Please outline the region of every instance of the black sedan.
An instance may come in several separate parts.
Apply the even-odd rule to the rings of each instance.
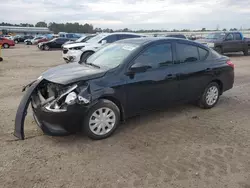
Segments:
[[[47,50],[47,51],[51,49],[60,49],[65,42],[69,41],[69,39],[65,38],[55,38],[49,41],[43,42],[38,43],[38,48],[41,50]]]
[[[23,42],[28,39],[30,39],[30,40],[34,38],[35,37],[28,35],[24,35],[26,36],[18,36],[14,37],[14,41],[16,44],[22,42]]]
[[[87,61],[81,64],[77,63],[67,64],[52,68],[42,74],[39,78],[28,85],[24,89],[28,88],[18,108],[15,121],[15,136],[24,140],[24,123],[25,117],[29,103],[31,103],[35,121],[45,134],[52,135],[65,135],[82,130],[92,139],[102,139],[111,135],[116,129],[120,121],[148,110],[161,108],[175,103],[191,101],[196,101],[199,106],[206,109],[214,107],[218,101],[220,96],[224,92],[232,88],[234,81],[234,65],[228,58],[201,44],[183,39],[169,38],[139,38],[135,39],[127,39],[113,43],[101,49],[87,59]]]

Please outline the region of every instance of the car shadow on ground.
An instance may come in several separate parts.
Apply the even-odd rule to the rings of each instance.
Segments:
[[[72,144],[83,143],[89,145],[94,142],[94,143],[98,143],[103,142],[109,144],[113,144],[117,142],[125,142],[129,138],[133,139],[137,139],[141,138],[145,140],[145,138],[151,139],[155,139],[159,134],[163,134],[167,135],[171,133],[168,132],[183,132],[183,134],[178,136],[180,140],[184,137],[191,137],[192,140],[192,134],[196,135],[196,137],[202,136],[199,131],[201,131],[205,134],[209,135],[211,131],[210,128],[215,129],[209,125],[207,128],[207,119],[214,119],[213,114],[220,109],[230,109],[232,105],[235,107],[239,105],[239,99],[229,96],[221,96],[221,97],[217,104],[214,108],[210,109],[202,109],[193,103],[183,104],[177,105],[156,110],[149,111],[133,117],[126,119],[126,121],[121,123],[113,135],[106,139],[97,141],[89,139],[84,133],[78,133],[72,134],[68,136],[49,136],[45,135],[39,130],[40,133],[36,136],[42,136],[41,140],[42,139],[50,139],[54,142],[62,144]],[[36,137],[29,130],[29,136],[25,138],[27,139]],[[170,136],[169,140],[170,142],[176,139],[176,138]],[[212,126],[218,127],[217,123]]]
[[[129,137],[134,138],[139,138],[143,135],[144,139],[146,137],[151,138],[153,134],[158,134],[160,130],[169,134],[168,131],[173,129],[174,124],[178,124],[178,127],[183,127],[185,130],[185,125],[181,125],[186,121],[188,126],[188,121],[199,119],[199,114],[207,110],[201,109],[194,104],[191,103],[187,104],[183,104],[175,106],[165,108],[158,110],[154,110],[143,113],[143,114],[126,119],[126,121],[121,123],[115,133],[108,138],[100,141],[93,141],[96,142],[102,142],[113,143],[119,141],[125,140]],[[69,143],[73,141],[75,143],[79,142],[83,142],[87,144],[91,144],[92,140],[87,137],[84,133],[77,133],[64,137],[52,137],[58,142]],[[194,129],[194,133],[196,128],[189,127],[190,131]],[[217,105],[219,106],[222,105],[220,100]],[[180,121],[180,124],[177,122]]]

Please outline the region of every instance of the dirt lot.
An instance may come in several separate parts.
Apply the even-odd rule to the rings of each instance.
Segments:
[[[28,188],[42,188],[46,187],[51,188],[63,187],[106,188],[139,187],[143,188],[154,187],[170,188],[175,187],[184,187],[201,188],[205,187],[250,188],[250,61],[250,57],[245,57],[241,55],[232,55],[231,59],[236,65],[236,78],[234,88],[224,94],[216,107],[210,110],[204,110],[192,105],[185,105],[131,119],[121,126],[113,136],[105,140],[99,141],[93,141],[79,134],[66,137],[51,137],[43,135],[32,119],[32,114],[28,114],[25,126],[26,140],[20,142],[12,135],[16,110],[22,96],[21,87],[38,77],[42,72],[50,67],[64,63],[60,51],[43,52],[32,46],[25,46],[21,44],[12,49],[3,50],[4,61],[0,63],[0,183],[0,187],[7,188],[21,187]]]

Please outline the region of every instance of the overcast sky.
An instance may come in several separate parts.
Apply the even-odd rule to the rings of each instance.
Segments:
[[[45,21],[48,23],[52,21],[64,23],[67,22],[91,23],[96,27],[118,29],[122,28],[141,29],[186,29],[200,29],[204,27],[208,29],[215,29],[219,25],[220,29],[225,28],[239,27],[250,28],[250,0],[0,0],[0,22],[20,23],[32,23],[34,24],[39,21]]]

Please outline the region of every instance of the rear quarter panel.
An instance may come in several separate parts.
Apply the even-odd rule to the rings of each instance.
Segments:
[[[232,88],[234,83],[234,69],[227,64],[228,58],[223,57],[221,58],[215,59],[211,65],[214,74],[212,82],[213,80],[218,81],[220,81],[222,84],[222,92],[226,91]]]

